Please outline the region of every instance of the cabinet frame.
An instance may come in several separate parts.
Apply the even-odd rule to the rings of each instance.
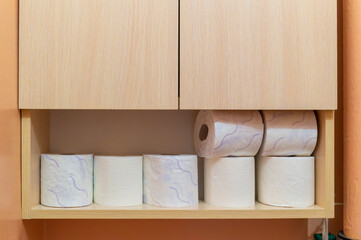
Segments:
[[[22,147],[21,151],[22,161],[22,218],[25,219],[278,219],[301,218],[334,218],[334,128],[335,112],[331,110],[321,110],[316,112],[318,123],[318,143],[314,153],[316,161],[315,166],[316,181],[315,182],[315,201],[316,205],[305,208],[287,208],[270,206],[259,203],[252,207],[246,208],[230,208],[213,206],[200,201],[199,206],[190,208],[162,208],[144,204],[132,207],[110,207],[100,206],[94,203],[90,206],[78,208],[51,208],[40,205],[40,154],[49,152],[50,146],[50,112],[47,110],[22,110],[21,123],[21,127]]]

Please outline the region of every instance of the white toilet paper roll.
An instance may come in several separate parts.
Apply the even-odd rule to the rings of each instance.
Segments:
[[[204,187],[205,202],[212,205],[228,207],[247,207],[255,205],[255,168],[254,157],[225,157],[223,158],[216,158],[210,159],[206,158],[204,161]]]
[[[133,206],[142,204],[142,187],[143,183],[142,178],[142,156],[94,156],[94,201],[96,204],[108,206]]]
[[[315,115],[313,111],[262,111],[263,119],[264,117],[265,130],[263,142],[258,155],[263,156],[310,156],[314,150],[317,142],[317,123]]]
[[[176,207],[197,206],[198,202],[198,183],[197,160],[197,155],[144,155],[144,202],[148,204],[163,207]]]
[[[315,196],[314,157],[257,157],[256,162],[257,189],[258,201],[265,204],[284,207],[306,207],[314,205]]]
[[[70,155],[48,154],[41,154],[41,204],[46,206],[55,207],[77,207],[90,205],[93,200],[93,155],[89,154],[85,155]]]
[[[229,156],[255,156],[261,146],[263,135],[263,124],[261,114],[257,111],[200,111],[197,117],[194,130],[194,139],[195,149],[198,155],[202,157],[213,158]]]

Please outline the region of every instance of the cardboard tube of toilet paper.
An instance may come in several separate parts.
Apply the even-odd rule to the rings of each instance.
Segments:
[[[231,156],[255,156],[261,146],[263,135],[263,124],[261,114],[257,111],[200,111],[197,117],[194,130],[194,139],[195,149],[198,156],[209,158],[213,158]]]
[[[313,152],[316,146],[317,140],[317,123],[315,115],[313,111],[262,111],[263,118],[265,127],[263,141],[262,145],[258,154],[260,156],[310,156]]]
[[[306,207],[314,205],[315,195],[314,185],[315,185],[314,157],[257,157],[256,164],[257,189],[258,201],[265,204],[284,207]]]
[[[85,155],[71,155],[49,154],[41,154],[41,204],[50,207],[78,207],[90,205],[93,200],[93,155],[89,154]]]
[[[156,206],[165,207],[189,207],[198,205],[198,182],[197,159],[197,155],[144,155],[144,203]]]
[[[142,166],[143,156],[94,156],[94,202],[97,204],[107,206],[133,206],[142,204],[142,193],[143,177],[142,178],[143,171]]]
[[[249,207],[255,205],[255,168],[254,157],[225,157],[223,158],[214,158],[210,159],[206,158],[204,161],[204,188],[205,202],[212,205],[228,207]]]

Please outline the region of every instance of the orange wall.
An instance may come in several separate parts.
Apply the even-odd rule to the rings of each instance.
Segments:
[[[360,177],[361,167],[361,163],[360,159],[361,153],[361,143],[360,138],[361,130],[360,126],[361,114],[361,96],[360,98],[361,83],[360,79],[361,73],[361,0],[344,0],[344,51],[344,94],[345,98],[344,107],[344,128],[345,132],[344,137],[344,145],[345,149],[344,154],[345,159],[344,170],[345,175],[344,179],[345,183],[344,196],[345,205],[344,210],[344,232],[346,236],[355,239],[361,239],[361,197],[360,193],[361,189],[361,181]]]
[[[50,220],[47,222],[48,228],[48,232],[47,236],[52,240],[57,240],[64,239],[71,240],[88,239],[86,240],[101,239],[113,240],[125,239],[129,240],[136,239],[178,240],[185,239],[189,240],[193,239],[202,240],[218,240],[222,239],[233,240],[239,239],[258,240],[264,239],[273,240],[287,239],[298,240],[303,240],[307,239],[307,220],[205,220],[100,220]]]
[[[45,235],[44,226],[44,221],[34,221],[22,222],[21,217],[20,168],[20,114],[17,108],[17,24],[17,0],[1,0],[0,3],[0,192],[0,239],[8,240],[27,239],[44,239]]]
[[[319,226],[320,222],[316,220],[204,220],[46,220],[46,224],[42,221],[21,221],[20,194],[20,117],[17,105],[17,0],[0,0],[0,189],[1,193],[0,200],[0,239],[48,239],[52,240],[63,239],[71,240],[92,239],[204,239],[240,239],[245,236],[248,240],[257,239],[278,239],[306,240],[311,232]],[[342,202],[342,138],[340,137],[336,143],[337,148],[336,155],[336,202]],[[336,208],[336,219],[330,222],[331,231],[335,233],[342,228],[342,206]],[[342,101],[337,116],[336,137],[342,135]],[[339,72],[342,76],[342,71],[340,67]],[[343,4],[339,0],[339,7]],[[340,34],[342,40],[342,32]]]

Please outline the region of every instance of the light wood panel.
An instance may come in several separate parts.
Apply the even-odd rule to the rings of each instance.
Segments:
[[[180,0],[180,109],[337,109],[337,9],[336,0],[304,0],[300,1],[288,0],[229,0],[225,1],[213,0],[196,1],[192,0]]]
[[[334,188],[334,160],[335,150],[334,141],[335,115],[334,111],[317,111],[318,127],[318,142],[314,154],[316,161],[315,165],[316,169],[316,196],[316,204],[326,209],[326,218],[334,218],[334,203],[335,199]]]
[[[70,208],[66,209],[62,208],[51,208],[40,205],[36,206],[32,209],[32,218],[49,219],[73,219],[71,218],[80,219],[84,218],[99,219],[267,219],[290,218],[325,218],[325,209],[318,206],[314,206],[305,208],[286,208],[269,206],[258,203],[254,206],[249,208],[228,208],[209,205],[201,201],[198,207],[194,208],[164,208],[147,205],[145,204],[133,207],[106,207],[93,204],[89,206],[81,208]]]
[[[178,0],[74,0],[70,1],[60,0],[20,0],[19,78],[19,107],[25,109],[178,109]]]
[[[22,215],[23,219],[27,219],[31,218],[31,209],[40,203],[40,154],[49,152],[50,145],[50,126],[49,111],[36,111],[24,110],[22,113],[22,126],[21,130],[22,134],[22,149],[21,153],[22,163]]]
[[[31,125],[30,110],[26,111],[22,111],[21,122],[22,127],[21,130],[21,146],[22,178],[21,176],[22,182],[22,218],[26,219],[30,218],[31,200],[31,161]]]

